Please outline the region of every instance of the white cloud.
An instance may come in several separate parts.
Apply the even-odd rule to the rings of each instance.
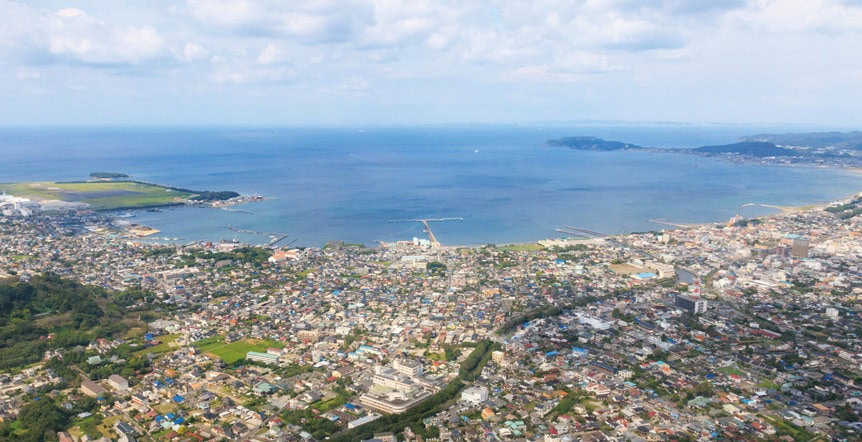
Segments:
[[[370,90],[368,82],[363,79],[357,78],[349,78],[341,84],[340,89],[344,91],[353,92],[364,92]]]
[[[34,2],[2,0],[0,4],[0,74],[17,85],[26,85],[25,80],[63,79],[63,87],[74,84],[114,97],[124,90],[146,91],[146,81],[181,95],[213,86],[233,89],[237,96],[269,96],[289,85],[298,98],[322,108],[339,105],[333,97],[349,97],[359,103],[372,94],[356,93],[372,89],[393,110],[431,88],[450,97],[480,97],[480,91],[510,91],[513,97],[545,97],[550,112],[556,99],[568,106],[577,99],[594,99],[593,107],[611,115],[616,102],[632,113],[634,97],[651,92],[657,102],[667,97],[669,109],[690,109],[689,101],[696,97],[698,102],[727,102],[729,119],[735,119],[735,102],[747,103],[749,112],[772,112],[771,100],[803,100],[793,93],[799,88],[849,98],[832,100],[842,105],[843,115],[859,114],[853,104],[862,99],[856,91],[862,65],[857,49],[862,46],[862,3],[858,0],[536,0],[525,1],[403,0],[149,0],[145,3],[71,2],[49,9]],[[466,107],[453,109],[452,117],[470,119]],[[51,81],[30,82],[31,87],[50,87]],[[701,106],[717,113],[721,106]],[[369,107],[383,105],[368,100]],[[814,74],[812,66],[824,66]],[[805,102],[792,109],[805,109]]]
[[[450,40],[448,36],[442,33],[436,32],[427,38],[426,43],[429,48],[437,50],[443,49],[449,46]]]
[[[222,64],[214,67],[212,78],[215,83],[224,84],[241,84],[260,83],[281,82],[294,77],[296,73],[291,67],[284,65],[240,65]]]
[[[753,0],[747,9],[736,11],[728,16],[729,22],[748,26],[755,30],[764,30],[772,32],[798,32],[813,31],[829,33],[852,32],[862,32],[862,5],[832,0]]]
[[[154,27],[148,25],[138,26],[121,26],[111,25],[76,8],[68,8],[57,11],[53,20],[50,20],[47,29],[47,49],[50,54],[73,61],[94,64],[137,64],[161,56],[165,48],[165,40]]]
[[[82,17],[86,15],[82,10],[75,8],[63,8],[65,9],[58,10],[56,14],[61,17],[67,18],[71,18]]]
[[[545,63],[541,65],[534,65],[517,68],[514,72],[514,77],[516,80],[537,82],[545,82],[549,81],[556,82],[577,82],[580,78],[578,75],[571,73],[553,71],[551,67]]]
[[[17,68],[16,74],[16,78],[20,80],[39,80],[43,78],[43,75],[41,71],[30,68],[25,67]]]
[[[274,44],[270,43],[263,50],[256,59],[257,63],[265,65],[279,64],[283,63],[287,61],[287,57],[284,51]]]
[[[191,42],[185,43],[182,53],[182,59],[188,62],[196,62],[205,60],[209,55],[209,51],[201,45],[197,43]]]
[[[186,4],[189,15],[207,28],[220,32],[244,36],[261,36],[291,38],[306,44],[335,43],[349,41],[356,36],[361,28],[372,20],[370,13],[371,7],[364,2],[319,0],[308,2],[295,2],[275,0],[256,1],[236,0],[187,0]]]

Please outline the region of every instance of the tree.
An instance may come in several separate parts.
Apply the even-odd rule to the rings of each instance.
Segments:
[[[70,414],[56,405],[54,401],[47,398],[40,398],[23,407],[18,417],[21,429],[27,430],[25,435],[15,435],[13,440],[32,441],[46,440],[46,432],[51,431],[56,432],[64,430],[68,426]]]

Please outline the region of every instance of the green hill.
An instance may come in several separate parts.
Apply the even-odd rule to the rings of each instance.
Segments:
[[[858,131],[850,132],[823,132],[803,133],[761,134],[753,135],[742,138],[743,141],[764,141],[774,143],[778,145],[817,148],[834,148],[841,149],[862,150],[862,132]]]
[[[775,143],[759,141],[745,141],[726,145],[704,146],[693,149],[694,152],[709,154],[733,154],[746,155],[760,157],[785,156],[797,156],[801,154],[793,150],[776,147]]]
[[[600,151],[608,151],[632,149],[643,149],[643,147],[618,141],[610,141],[595,137],[589,136],[576,136],[549,140],[545,143],[550,146],[555,146],[566,147],[577,150]]]
[[[123,311],[121,303],[129,298],[115,296],[100,287],[88,286],[53,275],[35,277],[29,282],[7,282],[0,285],[0,369],[8,369],[23,366],[40,360],[46,350],[84,345],[98,338],[109,337],[123,333],[129,328],[128,323],[123,321]]]

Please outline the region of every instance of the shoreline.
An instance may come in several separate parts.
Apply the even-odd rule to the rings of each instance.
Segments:
[[[452,250],[461,248],[468,249],[480,248],[492,244],[496,247],[525,247],[539,245],[541,246],[540,242],[549,241],[567,241],[572,242],[579,241],[583,242],[599,240],[606,238],[618,238],[637,233],[669,231],[698,228],[719,224],[724,224],[726,220],[709,221],[698,223],[679,223],[663,218],[654,218],[646,221],[650,222],[663,221],[659,223],[669,226],[667,228],[637,232],[632,232],[613,234],[608,234],[603,237],[576,238],[556,237],[548,237],[525,241],[473,244],[442,244],[438,250],[452,249]],[[809,210],[822,209],[838,202],[847,201],[862,196],[862,190],[843,197],[829,201],[823,201],[811,204],[795,206],[783,206],[758,203],[747,203],[739,207],[752,206],[757,206],[769,208],[778,211],[775,213],[762,215],[743,219],[765,219],[783,216]],[[362,243],[365,247],[374,248],[383,247],[378,240],[370,243]],[[194,205],[184,205],[188,207],[210,208]],[[862,168],[854,170],[862,175]],[[213,240],[201,240],[196,242],[215,241]],[[318,246],[302,246],[305,247],[318,248]]]
[[[230,212],[253,214],[253,212],[232,207],[242,204],[271,199],[256,195],[241,195],[234,201],[190,201],[184,202],[174,201],[164,204],[159,204],[102,209],[92,208],[96,213],[108,216],[117,213],[158,208],[173,209],[184,207],[210,208]],[[858,197],[862,192],[857,191],[839,198],[794,206],[790,206],[753,202],[745,203],[739,207],[757,206],[777,211],[745,219],[764,219],[791,214],[826,206]],[[643,220],[644,224],[649,223],[661,224],[661,227],[634,230],[622,233],[607,233],[607,238],[621,237],[639,232],[662,231],[697,228],[709,225],[726,223],[725,218],[694,223],[678,222],[671,218],[659,217]],[[862,167],[850,167],[837,164],[792,164],[772,162],[764,162],[754,159],[741,162],[746,165],[797,168],[795,169],[830,169],[858,176],[862,174]],[[473,243],[468,239],[467,243],[448,245],[444,239],[443,248],[476,248],[491,244],[499,247],[506,246],[523,247],[549,240],[562,240],[565,236],[548,236],[542,237],[540,232],[536,237],[518,241],[492,241]],[[175,189],[174,187],[137,180],[125,180],[123,181],[98,181],[103,183],[120,182],[134,182],[169,189]],[[377,239],[370,241],[361,241],[366,247],[375,247],[378,243]],[[569,237],[569,241],[583,241],[591,239]],[[165,230],[167,223],[157,223],[159,230]],[[216,242],[219,238],[215,237],[199,240]],[[175,231],[172,236],[188,236]],[[304,247],[319,247],[315,245],[308,245]],[[34,180],[34,183],[48,183]],[[727,218],[732,218],[734,214],[729,214]],[[398,239],[392,239],[393,244]],[[547,234],[554,234],[551,230]],[[29,182],[16,183],[25,184]]]
[[[862,196],[862,191],[858,191],[848,196],[831,201],[799,206],[782,206],[754,203],[747,203],[746,205],[758,206],[776,209],[777,213],[758,216],[744,219],[759,219],[779,217],[810,210],[823,209],[833,204],[851,200]],[[570,238],[546,238],[534,241],[494,244],[498,247],[540,245],[540,241],[551,241],[555,240],[570,241],[587,241],[604,239],[603,237],[581,238],[580,239]],[[710,226],[723,223],[720,221],[697,223],[676,223],[669,221],[661,224],[665,224],[672,228],[657,230],[655,231],[671,231],[698,228]],[[609,238],[616,238],[644,232],[628,232],[630,233],[610,234],[605,237]],[[485,245],[455,245],[443,247],[467,248],[480,247]],[[663,217],[658,219],[649,219],[650,223],[665,219]],[[862,173],[862,167],[854,170],[856,173]]]

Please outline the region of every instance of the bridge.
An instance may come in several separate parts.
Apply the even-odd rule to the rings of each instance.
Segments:
[[[424,227],[424,231],[427,235],[432,247],[436,248],[441,246],[440,242],[438,241],[431,228],[429,222],[463,221],[463,217],[449,217],[445,218],[437,218],[415,219],[388,220],[389,223],[410,223],[417,222],[422,223]]]

